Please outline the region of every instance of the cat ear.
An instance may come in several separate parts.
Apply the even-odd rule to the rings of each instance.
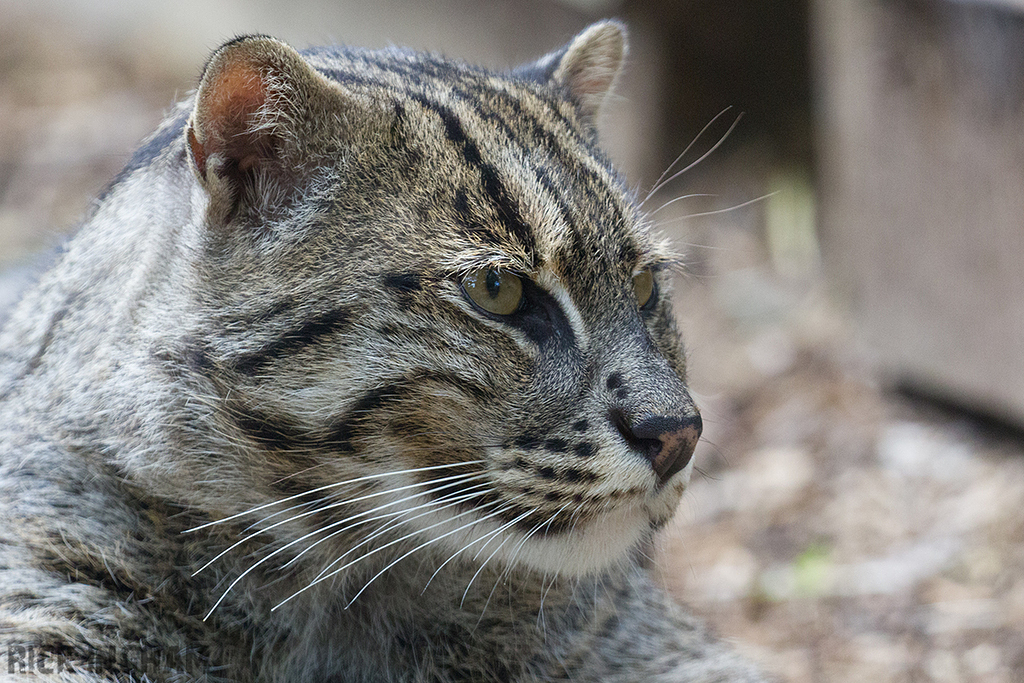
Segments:
[[[331,87],[326,79],[312,69],[294,49],[279,41],[265,36],[247,36],[230,41],[215,52],[205,67],[186,132],[189,153],[194,171],[210,198],[211,215],[227,222],[241,208],[254,205],[267,206],[284,200],[298,184],[302,170],[301,141],[307,138],[316,110],[328,107]]]
[[[592,25],[574,38],[565,48],[542,58],[535,63],[519,70],[518,73],[556,84],[565,88],[585,118],[592,122],[595,118],[601,105],[610,91],[622,65],[627,49],[627,39],[625,25],[615,21],[603,21]]]

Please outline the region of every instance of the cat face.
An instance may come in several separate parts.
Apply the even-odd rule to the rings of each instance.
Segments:
[[[566,575],[582,575],[613,563],[670,518],[688,480],[701,420],[685,386],[685,364],[668,297],[670,257],[652,237],[630,194],[597,147],[592,120],[618,69],[625,48],[621,26],[609,22],[591,27],[563,50],[505,77],[415,53],[314,50],[302,56],[272,39],[246,38],[222,47],[207,67],[186,132],[189,159],[205,196],[203,244],[196,269],[206,321],[194,364],[214,387],[214,415],[240,457],[260,462],[249,499],[307,506],[282,528],[343,568],[381,547],[438,549],[441,556],[483,557]]]

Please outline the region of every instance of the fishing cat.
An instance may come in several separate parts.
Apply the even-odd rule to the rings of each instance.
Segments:
[[[637,203],[596,145],[594,118],[622,63],[626,41],[620,24],[603,21],[536,62],[502,75],[412,51],[317,48],[300,53],[268,36],[239,37],[213,53],[194,95],[173,110],[96,203],[80,230],[14,310],[0,338],[0,635],[1,673],[68,681],[761,681],[760,675],[677,610],[648,574],[652,534],[671,517],[689,478],[701,419],[685,385],[685,362],[668,297],[671,256],[653,236]]]

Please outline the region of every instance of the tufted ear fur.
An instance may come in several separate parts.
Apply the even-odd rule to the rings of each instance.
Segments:
[[[520,69],[517,73],[542,80],[549,81],[566,88],[571,98],[577,103],[584,118],[593,122],[603,102],[610,91],[620,70],[627,51],[627,39],[625,26],[615,21],[604,21],[593,24],[578,35],[564,48],[542,58],[535,63]]]
[[[324,77],[312,69],[295,50],[280,41],[265,36],[247,36],[230,41],[214,53],[204,70],[186,132],[189,153],[195,174],[209,195],[211,220],[226,222],[247,209],[271,209],[287,201],[305,171],[303,145],[315,135],[317,123],[326,119],[322,114],[339,106],[338,92]]]

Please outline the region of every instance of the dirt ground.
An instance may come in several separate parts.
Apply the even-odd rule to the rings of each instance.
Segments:
[[[687,176],[688,186],[721,194],[717,204],[680,202],[657,216],[687,256],[688,268],[675,293],[691,360],[692,385],[702,407],[706,428],[691,489],[662,542],[660,562],[665,583],[741,649],[788,682],[803,683],[832,681],[1009,683],[1024,680],[1024,445],[1021,436],[888,392],[871,371],[870,353],[857,344],[856,328],[834,303],[819,270],[810,266],[796,276],[781,277],[762,236],[763,204],[706,217],[683,219],[710,206],[738,204],[763,194],[768,171],[734,151],[701,180],[701,166]],[[165,109],[194,77],[109,47],[83,44],[34,26],[0,26],[0,257],[0,268],[15,265],[59,238],[61,228],[69,228]]]
[[[767,667],[793,683],[834,681],[1007,683],[1024,679],[1024,442],[1019,435],[884,390],[870,371],[869,354],[856,348],[856,330],[829,302],[824,284],[816,279],[793,284],[774,275],[763,260],[738,268],[723,263],[741,253],[758,254],[748,231],[720,222],[706,232],[710,249],[703,276],[681,287],[680,310],[689,337],[694,387],[703,394],[706,436],[691,489],[663,543],[663,579],[674,592]]]

